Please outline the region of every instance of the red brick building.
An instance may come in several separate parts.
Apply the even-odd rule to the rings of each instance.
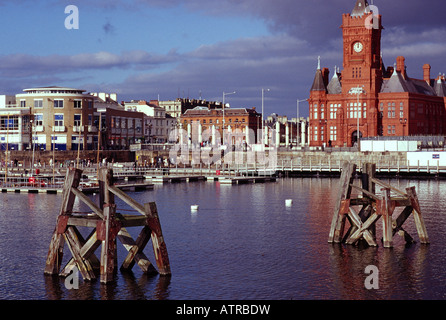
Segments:
[[[212,109],[205,107],[195,107],[197,108],[187,110],[181,117],[181,124],[183,129],[187,130],[188,126],[191,127],[195,124],[200,126],[201,132],[208,130],[211,132],[219,132],[218,137],[223,137],[223,125],[226,132],[238,132],[242,133],[241,137],[248,143],[252,144],[257,142],[257,135],[258,131],[261,127],[261,115],[253,108],[225,108],[223,113],[223,109]],[[215,134],[212,134],[209,138],[209,142],[215,144],[221,142],[216,140]],[[248,136],[251,131],[252,136]]]
[[[373,13],[366,0],[357,0],[354,8],[351,14],[343,14],[342,19],[343,45],[343,71],[334,70],[334,75],[329,78],[329,69],[320,67],[320,60],[310,92],[309,105],[310,117],[309,136],[310,146],[352,146],[357,142],[359,124],[359,137],[425,135],[446,135],[446,94],[445,75],[440,75],[435,79],[431,79],[431,67],[427,63],[423,67],[423,79],[412,79],[407,73],[404,56],[398,57],[394,66],[385,68],[381,54],[381,35],[382,29],[381,16]]]

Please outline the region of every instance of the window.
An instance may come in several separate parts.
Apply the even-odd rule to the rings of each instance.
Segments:
[[[34,125],[37,126],[43,126],[43,114],[35,114],[34,117]]]
[[[324,104],[321,104],[321,119],[324,119]]]
[[[318,128],[316,127],[314,127],[314,141],[318,141]]]
[[[43,99],[38,99],[34,100],[34,108],[42,108],[43,106]]]
[[[54,101],[54,108],[63,108],[64,106],[64,100],[56,99]]]
[[[74,117],[74,126],[76,127],[80,127],[81,125],[81,115],[79,114],[75,114]]]
[[[337,128],[336,126],[332,126],[331,128],[330,126],[330,140],[332,141],[336,141],[337,139]]]
[[[21,107],[25,108],[26,106],[26,100],[21,100],[20,103],[20,107]]]
[[[16,116],[9,116],[9,118],[6,116],[2,116],[0,119],[0,129],[3,130],[18,130],[18,117]]]
[[[56,127],[60,127],[64,126],[64,115],[62,114],[55,114],[54,119],[54,126]]]
[[[78,109],[82,108],[82,100],[74,100],[74,108]]]
[[[318,107],[316,103],[313,108],[314,115],[313,119],[318,119],[318,113],[317,115],[318,111]]]
[[[389,101],[388,106],[388,118],[393,118],[397,117],[394,115],[396,114],[395,107],[395,103],[392,103],[392,105]]]
[[[337,113],[338,105],[340,108],[340,105],[334,104],[330,104],[330,119],[336,119],[337,117]]]

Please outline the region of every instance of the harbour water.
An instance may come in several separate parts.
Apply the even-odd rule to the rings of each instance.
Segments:
[[[115,281],[109,285],[101,285],[99,281],[85,282],[81,279],[79,289],[66,289],[63,278],[44,276],[43,271],[51,235],[54,229],[62,195],[44,194],[0,194],[0,299],[65,300],[101,299],[124,300],[146,299],[161,300],[246,300],[347,299],[446,299],[446,252],[444,245],[446,224],[446,181],[390,180],[393,186],[402,189],[408,186],[416,186],[431,244],[426,246],[419,243],[408,247],[397,236],[393,248],[360,248],[352,246],[328,244],[327,240],[338,188],[339,179],[285,178],[276,182],[242,185],[221,185],[217,182],[197,182],[157,185],[152,191],[126,192],[139,203],[156,201],[172,269],[172,277],[146,276],[136,265],[131,273],[117,272]],[[364,283],[367,276],[365,269],[370,264],[379,269],[379,289],[366,289]],[[405,229],[418,241],[412,216],[405,224]],[[118,241],[118,255],[121,260],[127,252]],[[150,260],[154,262],[150,242],[145,251]],[[78,200],[74,206],[80,213],[87,210]],[[129,228],[130,232],[135,239],[140,228]],[[292,207],[285,206],[285,199],[293,199]],[[199,205],[198,211],[191,213],[190,205]],[[70,257],[69,249],[65,248],[64,260]],[[124,208],[118,200],[118,208]]]

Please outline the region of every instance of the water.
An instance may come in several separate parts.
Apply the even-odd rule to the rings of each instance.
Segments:
[[[106,286],[97,281],[85,283],[81,278],[79,290],[67,290],[62,279],[44,276],[43,272],[48,248],[61,201],[61,195],[33,194],[0,194],[0,299],[90,299],[221,300],[356,299],[446,299],[446,252],[443,239],[446,229],[445,191],[446,181],[391,181],[392,185],[401,189],[414,185],[419,196],[431,244],[427,246],[418,243],[408,248],[396,237],[393,249],[379,248],[360,248],[343,245],[332,245],[327,242],[332,214],[338,189],[338,179],[281,179],[274,183],[239,185],[221,185],[217,182],[195,182],[155,186],[153,191],[129,193],[139,203],[156,201],[172,269],[172,277],[146,276],[136,265],[131,273],[118,272],[113,283]],[[369,264],[379,268],[379,290],[367,290],[363,284],[367,275],[363,272]],[[412,217],[403,226],[418,241]],[[155,262],[150,242],[144,251],[151,261]],[[127,252],[118,241],[119,264]],[[74,210],[87,211],[86,207],[77,201]],[[199,204],[199,211],[193,214],[189,207],[194,204]],[[140,228],[128,228],[135,239]],[[285,199],[293,199],[293,207],[286,207]],[[66,246],[64,261],[72,256]],[[117,200],[118,208],[126,208]]]

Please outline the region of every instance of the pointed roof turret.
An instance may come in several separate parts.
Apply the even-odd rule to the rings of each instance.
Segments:
[[[369,5],[367,0],[357,0],[354,8],[351,14],[352,17],[361,17],[365,14],[369,14],[370,12]]]
[[[435,83],[434,85],[434,89],[437,96],[444,97],[446,97],[446,85],[444,80],[440,75],[438,79]]]
[[[342,92],[342,87],[338,74],[337,68],[335,65],[334,74],[330,82],[327,87],[327,90],[329,94],[341,94]]]
[[[313,83],[312,88],[311,86],[311,91],[326,91],[326,88],[323,75],[321,68],[320,61],[320,57],[318,57],[318,66]]]

